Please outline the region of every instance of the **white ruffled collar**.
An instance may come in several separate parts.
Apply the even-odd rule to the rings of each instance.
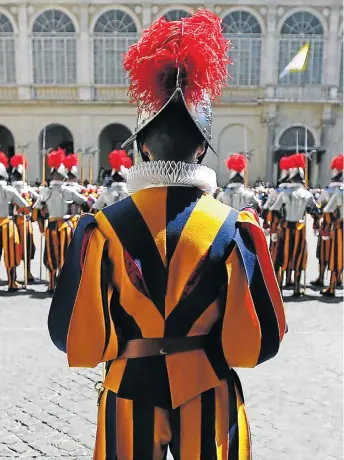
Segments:
[[[202,165],[171,161],[160,161],[143,162],[136,165],[128,170],[127,187],[129,193],[132,194],[140,190],[158,187],[174,186],[187,187],[196,187],[205,192],[213,195],[217,189],[216,173],[211,169]]]

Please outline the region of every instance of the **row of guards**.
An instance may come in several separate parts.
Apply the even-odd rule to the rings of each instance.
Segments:
[[[43,263],[48,271],[48,293],[54,293],[58,276],[64,263],[68,247],[81,214],[86,212],[93,213],[128,196],[125,183],[127,171],[132,165],[132,160],[123,149],[111,152],[109,156],[109,162],[112,169],[112,183],[107,187],[100,187],[90,184],[85,187],[78,183],[78,155],[72,154],[66,155],[63,149],[59,148],[51,151],[45,156],[50,172],[47,186],[44,174],[41,187],[30,187],[26,180],[28,164],[24,154],[16,154],[9,161],[4,152],[0,152],[0,255],[6,268],[8,283],[8,291],[13,292],[27,287],[27,285],[42,282]],[[33,276],[31,270],[31,263],[35,256],[36,250],[33,227],[33,222],[37,222],[41,233],[40,273],[39,280]],[[20,284],[17,280],[17,267],[24,262],[24,283]],[[92,178],[92,169],[89,173],[89,178]],[[45,172],[45,162],[42,167]]]

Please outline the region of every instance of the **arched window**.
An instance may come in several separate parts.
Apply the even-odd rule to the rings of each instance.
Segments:
[[[307,69],[305,72],[291,73],[283,78],[280,82],[282,84],[321,84],[322,79],[324,42],[323,35],[323,28],[319,19],[309,12],[297,12],[289,16],[283,25],[281,32],[279,58],[279,74],[297,54],[303,45],[310,41],[310,48]]]
[[[168,21],[175,21],[179,20],[183,18],[190,17],[190,13],[188,11],[180,9],[174,9],[176,10],[171,10],[164,14],[164,18]]]
[[[93,45],[94,67],[94,83],[102,85],[126,84],[126,74],[123,67],[123,61],[122,56],[137,39],[137,28],[135,23],[130,15],[120,10],[109,10],[100,16],[95,25],[94,30]]]
[[[34,84],[50,84],[67,85],[76,83],[76,40],[74,24],[67,14],[58,10],[47,10],[38,16],[33,26],[32,35],[33,71]]]
[[[280,148],[286,151],[295,152],[299,149],[299,152],[303,152],[305,148],[306,144],[306,139],[305,135],[307,130],[307,145],[308,149],[315,147],[315,140],[314,136],[311,131],[302,126],[293,126],[284,131],[279,140]]]
[[[229,54],[233,64],[229,66],[229,73],[231,77],[229,85],[258,86],[260,83],[261,65],[261,47],[262,43],[261,34],[261,28],[255,16],[248,12],[239,10],[232,12],[224,17],[223,22],[223,30],[225,37],[229,38],[231,42],[231,49]]]
[[[16,79],[15,74],[15,52],[14,33],[12,25],[8,18],[3,14],[0,13],[0,85],[10,84],[15,83]]]

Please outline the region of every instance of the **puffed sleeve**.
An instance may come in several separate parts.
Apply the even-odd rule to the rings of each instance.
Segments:
[[[253,367],[272,358],[277,354],[281,342],[286,331],[286,322],[282,298],[273,268],[265,236],[255,216],[247,209],[239,214],[235,239],[235,247],[226,263],[228,282],[222,333],[222,344],[225,357],[230,367]]]
[[[95,367],[101,362],[116,358],[118,353],[118,341],[110,313],[111,298],[113,290],[111,280],[111,266],[108,256],[106,239],[97,226],[94,216],[85,214],[80,220],[68,251],[66,260],[60,275],[50,310],[48,322],[50,335],[57,348],[67,353],[69,365],[73,367]]]

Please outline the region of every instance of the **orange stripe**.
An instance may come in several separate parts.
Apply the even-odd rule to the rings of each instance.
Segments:
[[[117,437],[117,448],[118,460],[133,460],[133,401],[117,398],[117,404],[116,413],[117,423],[116,427]]]
[[[223,324],[222,337],[223,350],[227,361],[230,367],[253,367],[257,364],[259,356],[261,344],[261,333],[259,321],[255,310],[246,277],[246,274],[237,250],[235,250],[228,260],[226,266],[228,274],[229,284],[228,282],[226,307]]]
[[[229,410],[228,412],[229,402],[228,389],[227,382],[223,382],[220,386],[216,387],[215,392],[216,422],[216,433],[217,455],[217,460],[228,460],[228,450],[229,446],[228,444],[229,422]]]
[[[135,205],[141,214],[151,233],[157,247],[162,260],[165,266],[167,265],[166,244],[166,211],[167,191],[167,187],[162,188],[155,188],[153,192],[151,189],[143,190],[138,193],[132,195],[132,199]]]
[[[108,392],[106,388],[103,394],[101,400],[98,412],[97,427],[96,440],[94,452],[93,456],[93,460],[104,460],[106,457],[106,403]]]
[[[286,271],[288,269],[289,261],[289,246],[290,234],[290,230],[286,225],[285,229],[284,240],[284,262],[282,267],[282,271]]]
[[[171,442],[172,437],[172,433],[170,425],[169,415],[168,411],[157,407],[154,410],[154,459],[162,459],[164,453],[161,447],[166,446]]]
[[[201,454],[201,397],[197,396],[186,404],[180,407],[180,448],[180,460],[199,459]]]
[[[87,249],[77,296],[75,301],[72,315],[69,327],[67,341],[67,352],[69,365],[72,367],[94,367],[102,361],[105,342],[105,325],[101,285],[101,267],[104,245],[106,240],[99,230],[95,228],[91,235]],[[109,340],[114,342],[112,346],[116,343],[116,348],[111,359],[115,359],[118,351],[117,338],[113,329],[113,335]]]

